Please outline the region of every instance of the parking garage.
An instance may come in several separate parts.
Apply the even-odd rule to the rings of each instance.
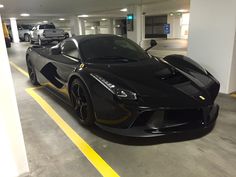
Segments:
[[[202,0],[155,0],[95,1],[75,0],[61,1],[23,0],[19,3],[15,0],[1,0],[0,5],[0,78],[1,82],[0,95],[0,137],[1,141],[0,156],[0,177],[28,176],[37,177],[74,177],[87,176],[91,177],[102,176],[110,177],[117,176],[131,177],[135,176],[152,177],[192,176],[201,177],[234,177],[236,173],[235,167],[236,161],[236,122],[236,72],[235,43],[236,25],[235,0],[224,1]]]

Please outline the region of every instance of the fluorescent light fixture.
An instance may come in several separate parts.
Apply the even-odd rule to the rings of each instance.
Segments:
[[[177,10],[177,12],[184,13],[188,12],[190,10],[184,9],[179,9],[181,10]]]
[[[48,21],[43,21],[43,23],[48,23]]]
[[[95,28],[96,27],[92,26],[91,29],[94,30]]]
[[[126,8],[124,8],[119,10],[122,12],[127,12],[129,10]]]
[[[173,16],[174,16],[174,13],[171,13],[168,15]]]
[[[90,16],[84,14],[82,15],[78,15],[78,17],[84,17],[85,18]]]
[[[60,21],[64,21],[66,19],[64,18],[59,18]]]
[[[108,20],[105,18],[100,19],[103,21],[104,21]]]
[[[0,4],[0,8],[4,8],[4,5],[2,4]]]
[[[27,17],[31,15],[27,13],[23,13],[19,15],[25,17]]]

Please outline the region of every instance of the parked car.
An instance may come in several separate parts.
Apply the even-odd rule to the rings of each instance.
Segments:
[[[20,40],[23,41],[30,42],[30,31],[31,31],[33,26],[31,25],[24,24],[20,24],[18,25],[17,25],[19,37]],[[7,25],[8,31],[9,29],[9,34],[11,41],[13,40],[12,35],[11,26],[9,25]]]
[[[30,42],[30,31],[31,31],[33,26],[31,25],[18,25],[18,29],[19,35],[20,40],[28,42]]]
[[[66,39],[62,42],[50,48],[38,46],[31,47],[27,50],[26,57],[30,81],[35,85],[46,83],[50,83],[55,87],[60,90],[66,95],[65,100],[70,100],[71,104],[78,115],[78,120],[84,125],[90,126],[95,124],[103,129],[120,135],[145,137],[149,136],[159,136],[177,133],[183,133],[187,134],[191,131],[198,131],[211,130],[215,123],[218,115],[219,106],[215,102],[220,86],[219,82],[205,69],[191,59],[181,55],[170,55],[162,59],[150,55],[146,52],[157,44],[153,39],[148,49],[144,50],[134,42],[126,38],[119,37],[114,35],[83,35]],[[66,88],[68,94],[64,93]]]
[[[9,48],[11,47],[11,43],[8,28],[7,30],[7,26],[4,22],[2,23],[4,36],[5,39],[6,47]]]
[[[47,42],[48,43],[55,41],[57,41],[59,42],[65,39],[64,30],[60,29],[55,29],[57,28],[53,25],[55,24],[41,24],[32,28],[31,35],[31,44],[38,42],[39,45],[41,45]]]

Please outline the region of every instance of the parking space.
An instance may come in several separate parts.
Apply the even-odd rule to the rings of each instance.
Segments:
[[[225,176],[234,176],[236,172],[234,165],[236,162],[236,149],[235,128],[236,124],[234,120],[236,109],[233,105],[235,104],[236,100],[226,95],[220,95],[217,100],[221,107],[219,117],[215,127],[211,133],[203,136],[199,134],[194,134],[190,136],[174,136],[167,138],[157,138],[147,139],[120,137],[103,131],[98,128],[86,128],[79,124],[77,120],[77,116],[69,105],[61,99],[59,95],[52,89],[45,86],[32,91],[39,97],[37,98],[25,90],[32,87],[28,79],[22,71],[26,71],[25,54],[28,44],[25,43],[15,44],[13,49],[8,50],[9,54],[9,58],[12,63],[11,67],[20,114],[27,152],[28,159],[31,171],[30,176],[75,176],[107,176],[113,176],[117,175],[130,177],[135,176],[144,176],[148,177],[157,176],[179,176],[183,177],[196,176],[220,177]],[[92,149],[84,149],[77,138],[73,143],[73,137],[81,137],[84,141]],[[56,121],[58,117],[64,121],[63,125],[66,125],[66,131],[72,131],[72,136],[67,134],[64,128]],[[111,170],[111,175],[104,175],[107,171]],[[91,156],[90,152],[98,154],[98,156]],[[42,104],[42,99],[46,102]],[[96,158],[101,157],[100,161]],[[211,172],[214,168],[214,173]]]

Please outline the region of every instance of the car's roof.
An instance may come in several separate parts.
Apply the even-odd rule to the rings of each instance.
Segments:
[[[109,34],[94,34],[96,35],[92,34],[94,35],[85,35],[73,36],[72,39],[74,39],[79,43],[80,43],[86,40],[94,39],[104,37],[118,37],[120,36]]]

